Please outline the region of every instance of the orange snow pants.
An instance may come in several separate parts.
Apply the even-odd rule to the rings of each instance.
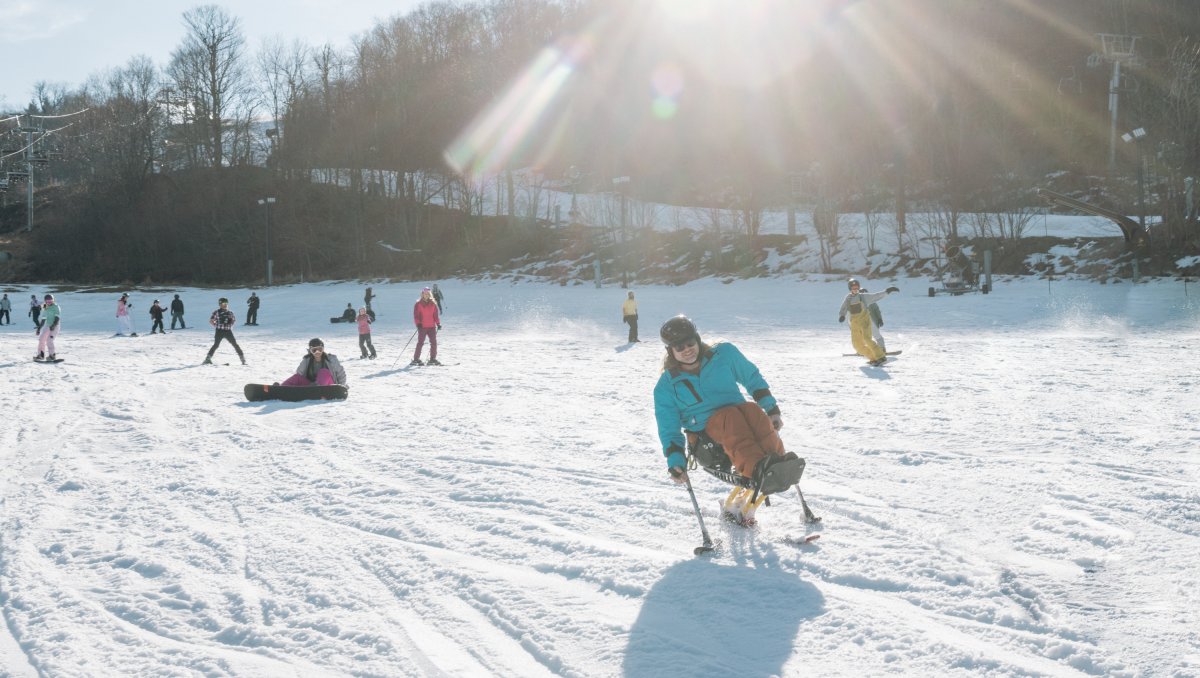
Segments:
[[[705,426],[705,433],[724,448],[734,467],[742,476],[751,477],[756,464],[768,454],[781,455],[785,453],[783,442],[773,426],[768,416],[758,404],[750,402],[719,409],[709,417]]]

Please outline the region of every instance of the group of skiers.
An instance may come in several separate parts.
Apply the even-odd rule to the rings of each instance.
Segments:
[[[722,505],[726,516],[744,524],[752,523],[754,512],[767,496],[797,485],[804,463],[786,450],[778,432],[784,427],[780,407],[757,366],[731,342],[706,342],[691,319],[681,314],[666,321],[659,330],[666,352],[653,394],[658,433],[670,476],[678,483],[690,483],[686,471],[699,465],[709,468],[720,467],[734,479],[746,479],[753,491],[733,491]],[[870,293],[853,277],[847,281],[848,292],[838,311],[839,323],[849,318],[853,348],[876,366],[886,361],[886,349],[877,329],[883,324],[877,303],[899,289],[893,285],[878,293]],[[410,365],[439,365],[437,335],[442,326],[443,296],[437,284],[423,288],[413,308],[414,335],[418,340]],[[326,352],[321,338],[312,338],[296,371],[279,385],[294,386],[346,384],[346,373],[336,355]],[[45,294],[40,304],[32,294],[29,314],[39,335],[37,361],[56,361],[55,339],[61,326],[62,314],[52,294]],[[208,321],[214,329],[214,340],[203,363],[209,365],[220,343],[228,340],[244,365],[247,361],[232,332],[238,318],[229,308],[229,300],[222,296]],[[373,290],[367,287],[363,305],[353,317],[357,325],[361,358],[374,359],[377,354],[371,338]],[[637,342],[638,308],[632,290],[622,304],[622,321],[629,326],[629,342]],[[121,294],[117,307],[118,335],[136,336],[131,327],[129,294]],[[152,334],[164,332],[164,309],[156,298],[151,306]],[[185,328],[183,302],[177,293],[170,305],[173,330],[177,324]],[[256,325],[260,300],[254,292],[248,300],[247,325]],[[11,303],[5,293],[0,300],[0,319],[10,324]],[[420,360],[426,340],[430,345],[428,362]],[[720,451],[717,455],[699,453],[700,449]],[[742,389],[753,399],[746,401]]]
[[[441,314],[445,298],[437,284],[423,288],[413,310],[415,336],[420,335],[411,365],[442,365],[437,359],[437,331],[441,329]],[[33,320],[39,341],[37,360],[56,360],[54,340],[61,326],[61,310],[50,293],[40,302],[31,294],[29,316]],[[210,315],[209,323],[214,329],[214,340],[202,364],[212,364],[213,357],[222,342],[230,342],[242,364],[246,364],[245,354],[232,333],[238,319],[229,306],[228,297],[218,299],[218,308]],[[335,383],[344,383],[345,376],[335,356],[324,352],[324,343],[319,339],[313,339],[298,374],[308,374],[308,383],[321,383],[316,377],[325,368]],[[349,320],[357,324],[360,351],[362,359],[375,359],[378,355],[371,336],[371,327],[376,317],[370,303],[376,296],[368,286],[364,298],[364,304],[355,315],[352,308],[348,308]],[[117,336],[138,336],[133,328],[132,315],[133,306],[128,293],[123,293],[118,300],[116,310]],[[165,333],[164,320],[167,309],[155,298],[148,312],[152,320],[151,334]],[[187,328],[184,318],[184,302],[176,293],[169,307],[172,319],[171,329]],[[247,302],[247,325],[257,325],[257,313],[262,301],[253,291]],[[5,292],[0,299],[0,324],[11,324],[11,302]],[[421,355],[426,339],[430,344],[429,361],[422,362]],[[314,355],[321,360],[317,368],[311,368]]]

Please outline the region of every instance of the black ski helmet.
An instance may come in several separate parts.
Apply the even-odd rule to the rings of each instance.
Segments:
[[[699,339],[699,333],[694,323],[687,317],[681,314],[670,319],[663,324],[660,330],[660,336],[662,340],[668,347],[674,344],[694,338]]]
[[[861,285],[857,279],[852,277],[848,279],[847,284],[849,290],[855,285]]]
[[[323,341],[319,338],[311,338],[308,344],[310,348],[319,347],[324,347]]]

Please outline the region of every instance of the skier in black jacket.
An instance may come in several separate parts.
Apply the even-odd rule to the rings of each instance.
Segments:
[[[248,309],[245,325],[258,325],[257,320],[257,314],[260,304],[260,300],[253,291],[247,301]]]
[[[212,357],[222,340],[228,340],[235,350],[243,365],[247,363],[242,350],[237,343],[232,331],[237,319],[234,313],[228,309],[228,299],[223,297],[219,299],[219,308],[213,312],[210,318],[210,324],[215,328],[214,342],[205,359],[203,364],[212,364]]]
[[[367,314],[372,322],[374,322],[376,317],[375,311],[372,308],[371,301],[378,295],[374,295],[372,287],[367,287],[364,297],[364,301]],[[355,318],[351,318],[348,322],[353,322]]]
[[[173,300],[170,305],[170,309],[172,320],[172,330],[176,330],[177,321],[182,329],[186,329],[186,324],[183,317],[184,313],[184,304],[180,298],[180,294],[175,294]]]
[[[161,306],[159,300],[155,299],[149,311],[153,321],[151,335],[160,332],[165,333],[163,321],[164,315],[164,310]]]

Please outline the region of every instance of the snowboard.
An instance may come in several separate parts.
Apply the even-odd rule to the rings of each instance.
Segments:
[[[63,362],[66,359],[60,358],[56,358],[52,360],[48,359],[40,359],[34,358],[34,362],[41,363],[46,363],[55,364]]]
[[[257,384],[245,384],[244,393],[247,400],[253,402],[269,400],[278,400],[292,402],[308,400],[345,400],[349,394],[346,386],[338,385],[322,386],[318,385],[308,386],[288,386]]]
[[[887,351],[886,354],[888,356],[893,356],[901,354],[902,350],[896,351]],[[841,355],[844,357],[863,357],[856,353],[845,353]]]

